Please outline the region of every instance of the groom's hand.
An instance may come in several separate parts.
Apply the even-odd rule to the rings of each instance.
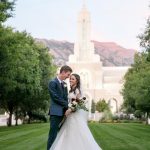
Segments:
[[[65,115],[66,117],[73,111],[69,108],[70,109],[66,110]]]

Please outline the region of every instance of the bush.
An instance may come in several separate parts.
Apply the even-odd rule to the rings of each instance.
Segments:
[[[99,120],[99,123],[141,123],[144,121],[134,118],[136,117],[131,117],[131,115],[124,114],[116,115],[118,114],[114,115],[113,115],[109,112],[105,112],[103,117]]]
[[[142,118],[143,114],[144,113],[140,111],[142,110],[136,110],[134,113],[135,117],[139,118],[140,120]]]
[[[119,116],[115,115],[113,117],[112,115],[112,120],[118,120],[119,118]]]
[[[34,112],[33,112],[29,114],[32,121],[40,121],[47,122],[47,119],[45,115],[43,114],[38,113]]]
[[[106,122],[110,123],[113,122],[113,118],[112,120],[113,117],[111,111],[107,110],[105,110],[104,113],[103,117],[98,121],[101,122]]]

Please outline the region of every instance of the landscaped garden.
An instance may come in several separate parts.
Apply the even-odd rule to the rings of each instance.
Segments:
[[[150,126],[148,125],[133,123],[89,123],[89,126],[94,137],[97,142],[101,147],[104,150],[150,150]],[[0,127],[0,149],[3,150],[44,150],[46,149],[46,145],[49,128],[49,123],[41,123],[43,124],[38,124],[24,125],[12,127]]]

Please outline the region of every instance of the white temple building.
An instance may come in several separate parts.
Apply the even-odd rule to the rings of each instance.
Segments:
[[[89,11],[87,9],[84,4],[78,16],[77,25],[77,38],[75,42],[74,49],[74,54],[69,56],[69,60],[66,64],[72,67],[74,73],[78,73],[81,77],[82,85],[84,93],[85,91],[85,96],[88,97],[89,103],[89,108],[91,108],[91,103],[93,99],[96,102],[104,98],[110,105],[112,113],[118,112],[122,103],[123,103],[123,98],[120,92],[123,82],[122,80],[129,67],[104,67],[99,55],[95,54],[94,45],[91,41],[91,20]]]

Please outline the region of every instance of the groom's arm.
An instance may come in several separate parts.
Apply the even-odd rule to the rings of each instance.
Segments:
[[[67,108],[68,107],[68,103],[62,98],[58,92],[57,88],[55,87],[57,87],[57,83],[55,81],[51,81],[49,84],[49,90],[50,94],[53,99],[54,102],[58,104]]]

